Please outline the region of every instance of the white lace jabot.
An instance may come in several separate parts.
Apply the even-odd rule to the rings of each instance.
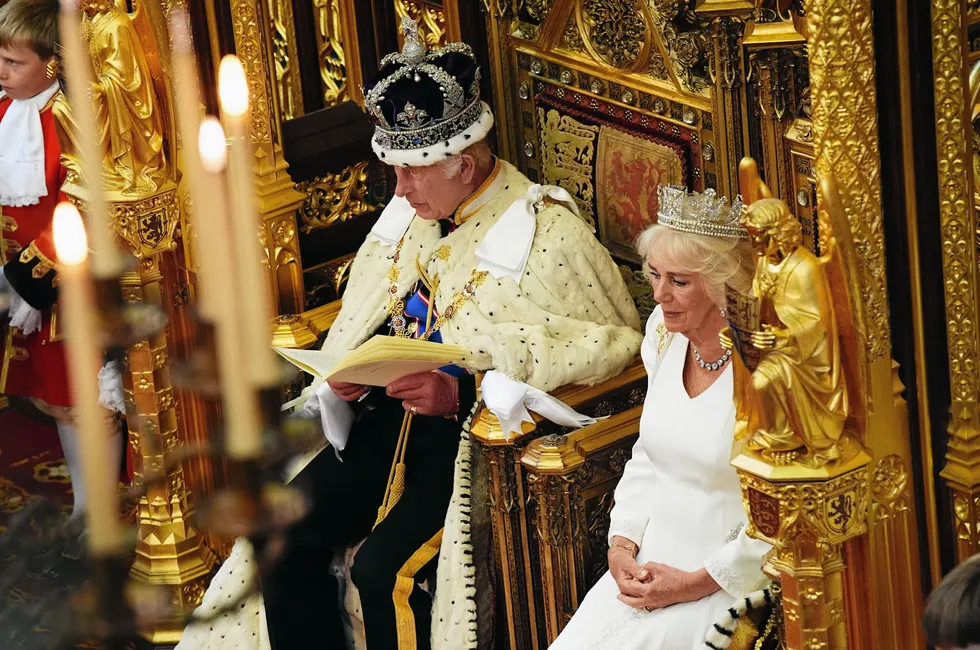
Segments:
[[[57,81],[46,90],[27,100],[13,100],[0,123],[0,169],[0,205],[15,207],[35,205],[47,194],[45,174],[45,149],[40,113],[59,89]]]

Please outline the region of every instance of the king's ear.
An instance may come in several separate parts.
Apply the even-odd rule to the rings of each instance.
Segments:
[[[461,153],[460,157],[462,164],[460,170],[460,179],[464,184],[468,184],[472,182],[476,174],[476,169],[477,167],[475,158],[471,155],[467,153]]]

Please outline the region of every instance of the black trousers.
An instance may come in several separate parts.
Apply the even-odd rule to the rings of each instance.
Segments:
[[[350,576],[359,592],[368,650],[393,650],[398,647],[393,592],[397,573],[409,558],[443,527],[453,485],[453,469],[459,441],[460,423],[440,417],[414,416],[406,454],[406,478],[404,494],[385,520],[372,531],[385,490],[404,413],[402,404],[375,389],[368,399],[354,407],[359,411],[340,462],[331,448],[318,455],[294,480],[311,501],[311,512],[288,531],[286,549],[273,572],[262,581],[272,650],[341,649],[345,647],[337,580],[328,574],[332,551],[367,538],[355,557]],[[414,614],[418,649],[430,648],[431,597],[416,585],[408,600]]]

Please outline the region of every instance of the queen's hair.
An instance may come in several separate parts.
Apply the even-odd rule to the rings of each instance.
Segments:
[[[655,224],[642,231],[635,245],[645,264],[648,260],[657,260],[698,276],[709,298],[721,309],[726,306],[725,287],[729,285],[741,292],[747,292],[751,286],[755,265],[755,256],[749,242],[737,239],[693,234],[675,230],[660,224]]]
[[[30,48],[44,60],[54,56],[59,38],[59,28],[58,24],[59,4],[58,0],[11,0],[0,7],[0,47],[8,47],[12,45],[22,45]]]
[[[980,644],[980,553],[961,564],[947,575],[931,594],[926,605],[923,620],[924,630],[927,642],[933,646],[947,648],[965,648],[972,645]]]

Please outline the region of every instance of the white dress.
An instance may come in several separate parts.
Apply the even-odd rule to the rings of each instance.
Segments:
[[[703,599],[650,612],[634,609],[618,601],[619,588],[608,570],[588,594],[571,620],[550,648],[554,650],[688,650],[704,647],[705,634],[733,603],[766,584],[761,568],[763,557],[771,547],[744,534],[746,520],[737,473],[730,463],[735,415],[731,364],[705,392],[691,399],[683,385],[682,374],[689,343],[685,336],[657,331],[663,319],[659,306],[648,322],[641,353],[650,379],[640,426],[640,435],[615,493],[609,535],[626,537],[639,545],[638,563],[657,562],[690,572],[704,567],[722,589]]]

